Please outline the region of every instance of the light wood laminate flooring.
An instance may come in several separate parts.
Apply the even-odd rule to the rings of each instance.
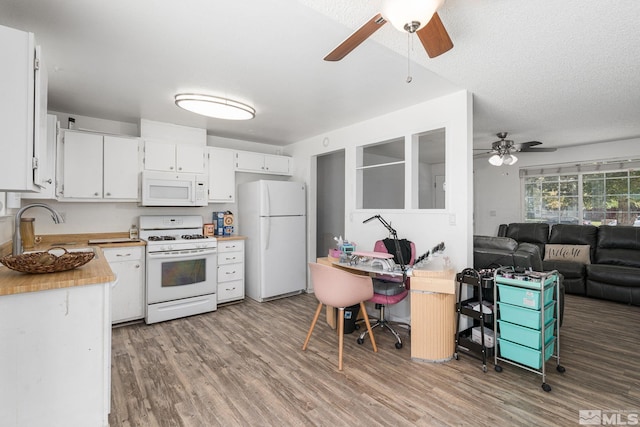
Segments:
[[[401,350],[395,349],[391,335],[375,329],[379,352],[373,354],[369,341],[358,346],[355,333],[345,337],[344,371],[337,371],[337,335],[325,325],[323,314],[305,353],[301,349],[317,303],[312,293],[264,303],[247,300],[239,304],[221,307],[216,312],[150,325],[138,324],[115,328],[113,332],[111,426],[467,426],[579,426],[579,410],[615,411],[621,414],[640,413],[640,308],[567,294],[564,323],[561,332],[561,364],[567,369],[564,374],[556,373],[554,358],[547,363],[547,382],[554,388],[548,394],[541,389],[541,376],[507,364],[501,374],[494,371],[492,357],[488,372],[483,374],[479,360],[463,355],[459,359],[437,364],[410,361],[410,339]]]

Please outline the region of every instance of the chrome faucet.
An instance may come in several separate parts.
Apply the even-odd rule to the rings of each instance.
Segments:
[[[64,219],[61,214],[54,209],[47,205],[43,203],[34,203],[25,206],[18,210],[15,216],[15,229],[13,243],[13,255],[18,255],[23,253],[23,244],[20,229],[20,225],[22,216],[25,211],[31,208],[36,207],[41,207],[46,209],[51,212],[51,216],[55,224],[64,223]]]

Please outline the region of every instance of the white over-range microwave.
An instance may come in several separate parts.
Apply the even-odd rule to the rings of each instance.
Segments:
[[[207,206],[208,202],[208,176],[201,174],[179,173],[155,171],[143,171],[141,174],[141,206]]]

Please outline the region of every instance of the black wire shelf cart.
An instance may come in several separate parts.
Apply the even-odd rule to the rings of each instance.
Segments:
[[[455,275],[458,284],[456,308],[457,315],[454,358],[458,361],[460,353],[467,354],[482,361],[482,371],[487,373],[487,358],[494,354],[495,340],[491,328],[494,319],[493,308],[486,305],[483,301],[484,290],[492,291],[494,277],[483,275],[470,267]],[[463,299],[463,286],[471,286],[474,294],[471,298]],[[463,316],[472,319],[471,326],[460,331]]]
[[[560,309],[559,305],[560,297],[559,275],[557,271],[543,272],[534,272],[530,271],[522,273],[515,272],[512,268],[504,267],[496,270],[494,274],[494,290],[495,312],[493,328],[499,335],[494,356],[495,371],[502,372],[502,367],[498,362],[504,362],[543,376],[541,388],[546,392],[551,391],[551,387],[546,381],[546,362],[552,357],[556,359],[556,370],[562,374],[566,370],[560,363],[560,338],[559,327]]]

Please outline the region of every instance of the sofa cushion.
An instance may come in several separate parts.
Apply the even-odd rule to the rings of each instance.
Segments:
[[[546,260],[546,258],[543,262],[544,271],[549,271],[556,270],[561,273],[564,277],[569,279],[578,278],[584,278],[586,275],[586,271],[585,264],[577,262],[568,261],[564,260]]]
[[[598,233],[598,245],[595,259],[595,263],[634,267],[640,268],[640,227],[624,226],[601,226]]]
[[[582,225],[556,224],[552,226],[549,238],[549,243],[554,244],[585,245],[590,245],[590,259],[593,264],[595,258],[595,254],[597,245],[598,227],[591,225]]]
[[[614,285],[628,287],[640,287],[640,270],[636,268],[632,267],[616,265],[596,264],[587,265],[587,271],[588,281],[599,282]]]
[[[524,242],[536,244],[539,248],[541,254],[544,253],[544,245],[548,242],[549,234],[549,224],[545,223],[509,223],[506,233],[506,236],[515,240],[520,243]]]
[[[539,248],[536,244],[523,242],[519,244],[517,250],[513,253],[514,267],[521,268],[525,270],[542,271],[543,269],[542,259]]]
[[[590,245],[577,245],[555,244],[549,244],[551,243],[545,245],[545,249],[544,260],[555,260],[572,261],[584,264],[590,264]]]
[[[503,237],[481,236],[474,236],[474,268],[477,270],[487,268],[494,268],[502,266],[513,266],[514,262],[513,258],[513,254],[517,248],[518,243],[512,239]]]

